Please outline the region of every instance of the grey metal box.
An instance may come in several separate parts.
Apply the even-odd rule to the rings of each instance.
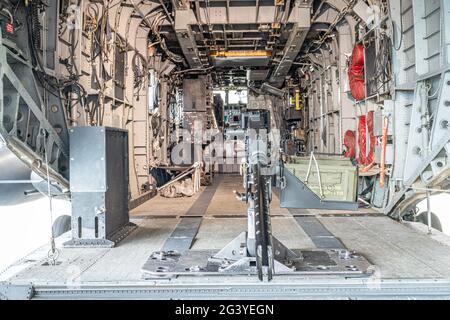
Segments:
[[[377,136],[381,137],[383,134],[384,118],[385,116],[389,117],[388,134],[389,136],[394,135],[394,122],[391,115],[393,115],[394,111],[391,101],[387,102],[385,102],[385,106],[384,110],[379,110],[375,111],[374,116],[374,135]]]
[[[392,144],[387,144],[386,148],[385,163],[386,164],[390,165],[394,164],[394,145]],[[382,147],[383,146],[379,145],[375,147],[375,162],[379,164],[381,163],[381,159]]]
[[[183,97],[184,107],[183,111],[188,112],[205,112],[207,108],[208,101],[208,85],[206,77],[199,77],[196,79],[184,79],[183,84]]]
[[[70,130],[70,187],[72,199],[72,241],[65,244],[69,246],[113,246],[117,240],[124,237],[124,232],[132,227],[129,223],[129,181],[128,148],[128,132],[120,129],[103,127],[75,127]]]

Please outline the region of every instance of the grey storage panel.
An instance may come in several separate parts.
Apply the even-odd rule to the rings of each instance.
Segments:
[[[129,181],[128,148],[128,132],[120,129],[103,127],[75,127],[70,130],[70,187],[72,199],[72,240],[64,245],[69,246],[89,246],[112,247],[134,229],[134,225],[129,223]]]
[[[208,93],[209,95],[208,87],[208,83],[206,77],[199,76],[198,78],[194,79],[184,79],[183,84],[183,93],[184,91],[183,99],[184,105],[183,112],[206,112],[208,101]]]

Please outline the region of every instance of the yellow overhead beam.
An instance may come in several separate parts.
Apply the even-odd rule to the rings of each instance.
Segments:
[[[233,50],[229,51],[216,51],[211,53],[211,57],[222,57],[226,58],[239,57],[269,57],[273,54],[269,51],[257,50],[251,50],[247,51],[241,50]]]
[[[300,90],[296,89],[298,90],[295,90],[295,108],[297,111],[301,111],[302,109],[302,94],[301,96]]]

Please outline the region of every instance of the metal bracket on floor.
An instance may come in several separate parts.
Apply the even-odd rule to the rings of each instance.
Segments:
[[[12,284],[9,282],[0,282],[0,300],[29,300],[33,297],[34,293],[33,285],[31,283],[23,284]]]
[[[280,198],[280,207],[290,209],[308,209],[331,210],[337,210],[358,211],[358,202],[337,201],[323,200],[316,194],[304,183],[300,180],[288,170],[284,169],[284,184],[281,189]]]
[[[211,250],[190,250],[184,254],[174,251],[163,251],[153,253],[142,268],[143,279],[150,280],[176,278],[180,276],[253,276],[258,274],[256,257],[248,255],[245,243],[247,236],[245,231],[218,252]],[[290,250],[281,245],[276,239],[272,239],[274,244],[274,252],[275,256],[273,270],[277,276],[301,276],[305,277],[316,276],[359,277],[370,277],[373,273],[370,262],[358,253],[344,249],[314,250]]]
[[[247,232],[243,232],[220,251],[209,259],[208,260],[208,264],[218,266],[218,271],[224,273],[245,273],[249,274],[256,273],[256,257],[253,257],[248,254],[248,249],[246,244],[247,240]],[[278,240],[272,236],[274,270],[276,274],[281,274],[290,273],[295,271],[295,264],[303,260],[303,256],[294,252],[286,247]]]
[[[136,224],[130,222],[120,227],[116,232],[115,232],[109,236],[109,239],[75,239],[75,238],[68,241],[63,244],[65,248],[77,248],[82,247],[87,248],[91,247],[100,248],[113,248],[130,234],[137,228]]]

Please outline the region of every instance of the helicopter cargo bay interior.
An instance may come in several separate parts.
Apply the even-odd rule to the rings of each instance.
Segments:
[[[257,299],[450,298],[450,211],[439,216],[429,203],[434,196],[447,194],[450,186],[450,0],[436,0],[0,0],[0,226],[12,234],[0,242],[0,256],[31,241],[30,233],[42,234],[45,239],[0,270],[0,299]],[[67,212],[58,208],[59,201],[67,205]]]

